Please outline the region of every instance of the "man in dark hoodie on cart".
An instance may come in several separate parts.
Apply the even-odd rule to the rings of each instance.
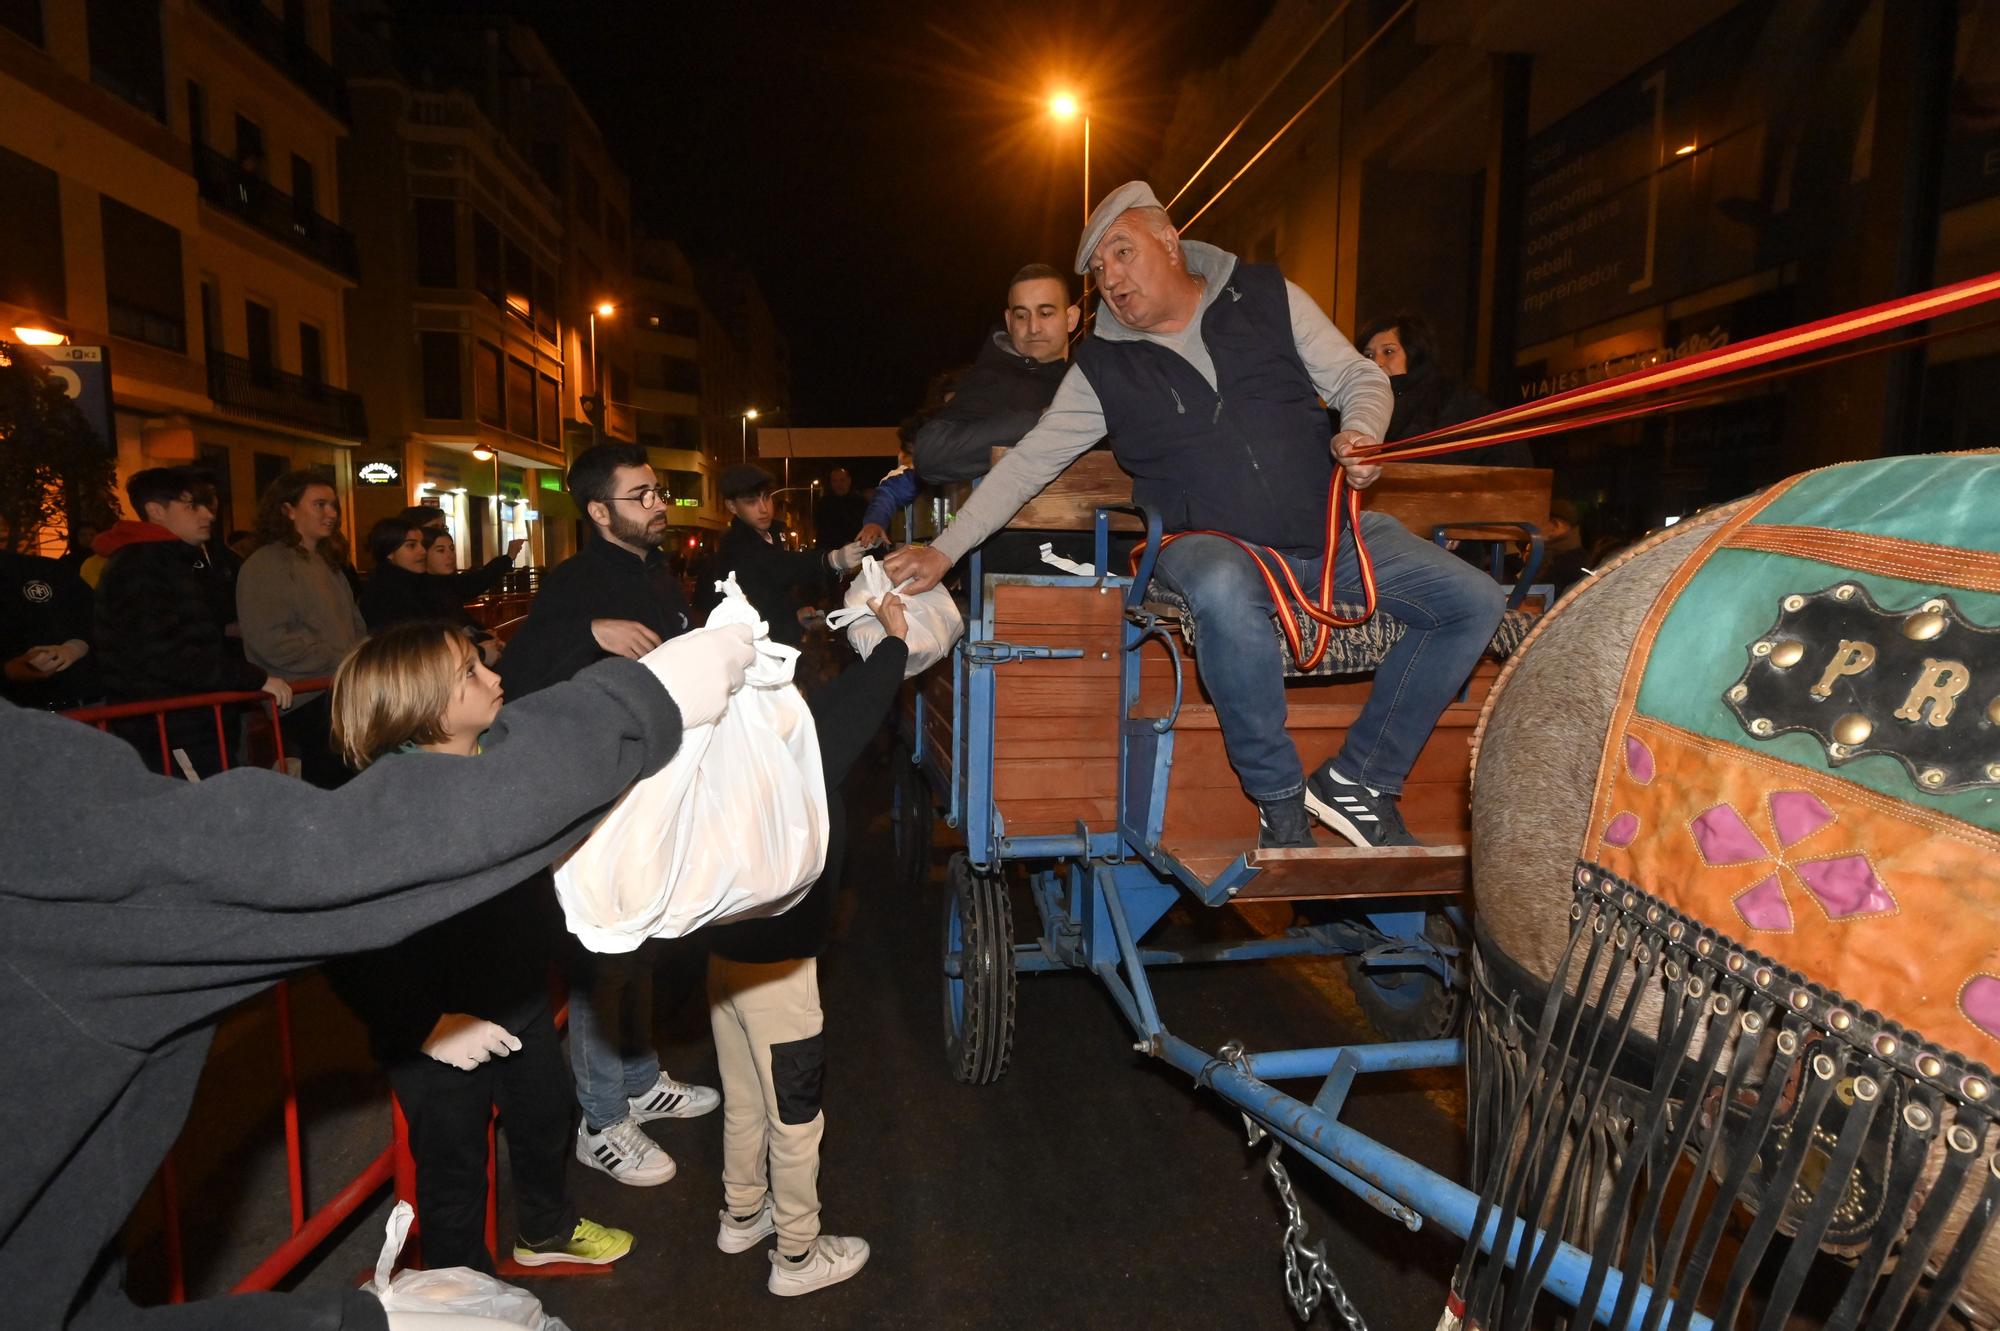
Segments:
[[[0,1279],[10,1328],[200,1327],[217,1331],[382,1331],[391,1323],[373,1294],[353,1288],[236,1297],[141,1311],[124,1294],[117,1236],[185,1122],[218,1017],[281,977],[332,957],[386,947],[505,891],[561,856],[635,780],[661,768],[678,748],[683,728],[716,720],[753,657],[748,634],[739,628],[699,635],[647,666],[612,660],[501,712],[477,762],[420,753],[375,766],[333,792],[262,769],[238,769],[196,784],[155,774],[121,742],[72,720],[0,704],[0,958],[0,1130],[9,1147],[0,1178]]]
[[[1225,536],[1194,534],[1171,544],[1160,557],[1156,576],[1182,594],[1198,629],[1198,670],[1215,706],[1230,763],[1260,814],[1260,845],[1310,847],[1312,817],[1360,847],[1411,844],[1396,804],[1404,779],[1440,715],[1477,663],[1504,611],[1499,585],[1382,513],[1363,513],[1360,531],[1373,555],[1380,606],[1408,628],[1375,674],[1372,690],[1342,749],[1307,774],[1286,729],[1283,649],[1271,625],[1276,609],[1259,559],[1283,560],[1305,588],[1318,585],[1324,560],[1326,499],[1336,464],[1357,490],[1374,484],[1382,469],[1355,454],[1384,436],[1394,404],[1386,374],[1360,354],[1311,298],[1273,266],[1246,264],[1215,246],[1182,240],[1148,184],[1134,180],[1113,191],[1089,217],[1076,258],[1076,270],[1094,275],[1104,301],[1092,334],[1081,341],[1049,409],[987,478],[935,544],[898,550],[885,562],[892,581],[925,591],[1083,452],[1108,435],[1119,464],[1134,477],[1133,498],[1161,513],[1166,532],[1220,532],[1275,553],[1254,557]],[[1344,540],[1334,569],[1337,597],[1348,604],[1363,599],[1353,543]],[[1339,412],[1342,429],[1329,437],[1327,407]]]

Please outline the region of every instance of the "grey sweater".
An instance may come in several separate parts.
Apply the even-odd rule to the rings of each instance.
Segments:
[[[246,658],[254,665],[281,678],[299,679],[331,675],[348,649],[368,632],[345,576],[317,555],[284,544],[267,544],[256,549],[244,563],[237,579],[237,610]]]
[[[1043,417],[981,483],[934,546],[955,562],[1009,521],[1024,504],[1106,434],[1104,414],[1097,395],[1082,370],[1072,362]],[[1386,375],[1371,361],[1361,355],[1305,291],[1288,281],[1286,287],[1294,342],[1305,369],[1323,400],[1342,415],[1343,427],[1379,440],[1385,435],[1394,407],[1394,395]],[[1183,241],[1189,269],[1207,283],[1195,316],[1181,334],[1151,334],[1122,325],[1107,303],[1100,304],[1092,336],[1112,340],[1151,340],[1187,360],[1213,387],[1216,372],[1200,331],[1202,316],[1223,289],[1238,260],[1233,254],[1202,242]]]
[[[263,770],[237,769],[195,785],[153,774],[126,743],[71,720],[0,703],[0,1021],[0,1130],[9,1146],[0,1178],[0,1276],[8,1327],[200,1327],[208,1331],[385,1328],[381,1304],[356,1289],[257,1295],[140,1312],[123,1295],[116,1237],[185,1121],[218,1015],[283,976],[332,956],[382,948],[512,887],[562,854],[633,781],[660,768],[680,745],[680,712],[645,667],[615,659],[503,709],[478,761],[416,753],[374,766],[336,792]]]

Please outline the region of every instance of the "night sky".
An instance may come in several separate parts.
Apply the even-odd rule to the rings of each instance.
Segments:
[[[1080,125],[1059,126],[1044,111],[1050,90],[1073,85],[1092,111],[1092,191],[1099,195],[1148,167],[1172,110],[1179,76],[1236,54],[1269,11],[1269,0],[1085,0],[1081,3],[708,3],[606,0],[419,0],[415,8],[512,13],[530,21],[562,65],[632,178],[637,217],[680,242],[693,258],[731,253],[756,273],[791,348],[793,394],[778,422],[803,426],[895,424],[915,409],[932,374],[970,360],[986,326],[997,320],[1008,276],[1037,259],[1069,268],[1083,214]]]

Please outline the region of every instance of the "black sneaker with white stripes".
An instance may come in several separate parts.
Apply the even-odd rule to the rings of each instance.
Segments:
[[[1325,826],[1360,847],[1373,848],[1421,844],[1409,833],[1400,816],[1396,797],[1350,781],[1337,774],[1330,759],[1308,776],[1305,797],[1306,809]]]
[[[1259,813],[1259,849],[1310,848],[1314,846],[1309,818],[1301,794],[1286,798],[1257,802]]]

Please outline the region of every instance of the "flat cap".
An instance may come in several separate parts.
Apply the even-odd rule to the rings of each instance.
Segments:
[[[721,497],[727,500],[739,499],[774,488],[775,482],[769,473],[754,464],[734,464],[722,473],[719,484]]]
[[[1091,255],[1116,219],[1130,209],[1144,207],[1163,208],[1149,183],[1135,180],[1124,183],[1103,199],[1090,215],[1085,226],[1075,260],[1075,272],[1080,275],[1087,274]]]

